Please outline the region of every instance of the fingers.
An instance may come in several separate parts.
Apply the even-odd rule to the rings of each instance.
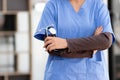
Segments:
[[[99,31],[97,32],[102,32],[103,31],[103,27],[101,26],[100,27],[99,26],[97,30]]]
[[[49,40],[53,39],[55,37],[46,37],[44,41],[45,43]]]
[[[95,54],[97,51],[98,50],[94,50],[93,53]]]
[[[54,40],[55,37],[46,37],[44,41],[44,49],[45,47],[47,52],[48,50],[50,52],[55,49]]]
[[[52,52],[50,51],[55,50],[55,47],[53,42],[52,44],[48,45],[46,49],[47,51]]]
[[[100,33],[103,31],[103,27],[101,26],[97,28],[97,32]]]
[[[102,33],[103,29],[103,27],[101,26],[97,28],[94,35],[100,35],[98,34]]]
[[[103,27],[101,26],[99,27],[98,27],[96,31],[97,33],[101,33],[103,29]]]
[[[46,37],[44,41],[45,45],[44,43],[44,48],[48,47],[46,46],[52,43],[54,38],[55,37]]]
[[[50,40],[46,41],[44,45],[44,47],[45,49],[48,45],[52,44],[53,40],[51,38]]]

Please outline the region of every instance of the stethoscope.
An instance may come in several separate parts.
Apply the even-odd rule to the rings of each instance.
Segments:
[[[57,30],[56,32],[56,29],[52,26],[54,25],[50,25],[45,28],[41,28],[39,31],[45,30],[45,37],[44,35],[45,38],[49,36],[56,37]],[[59,52],[61,55],[61,51],[65,49],[56,49],[51,52],[58,55],[59,55]]]
[[[52,26],[54,25],[50,25],[45,28],[41,28],[39,31],[45,30],[45,37],[44,35],[45,38],[49,36],[56,37],[56,29]],[[55,49],[56,50],[51,51],[56,54],[59,53],[59,50]]]

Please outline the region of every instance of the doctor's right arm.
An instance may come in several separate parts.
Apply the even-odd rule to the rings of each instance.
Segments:
[[[39,40],[44,40],[45,35],[45,31],[41,29],[45,29],[45,28],[50,25],[54,25],[54,28],[56,28],[56,20],[55,16],[56,14],[54,4],[55,3],[51,0],[49,1],[48,1],[44,9],[39,23],[37,27],[36,31],[34,35],[35,38]]]

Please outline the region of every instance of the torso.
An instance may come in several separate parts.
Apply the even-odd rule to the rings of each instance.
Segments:
[[[95,20],[96,11],[96,1],[98,0],[85,0],[83,4],[78,8],[76,8],[76,6],[70,4],[69,0],[55,0],[56,3],[53,4],[55,4],[56,14],[55,19],[56,17],[56,22],[57,28],[56,26],[57,32],[57,36],[63,38],[81,38],[85,37],[92,36],[96,28],[97,28]],[[45,80],[108,80],[108,76],[104,75],[107,74],[104,70],[104,65],[102,64],[106,64],[104,62],[103,56],[100,54],[104,54],[100,51],[99,52],[90,59],[91,58],[66,58],[54,56],[49,56],[48,62],[47,64],[45,76]],[[75,7],[73,10],[73,6]]]

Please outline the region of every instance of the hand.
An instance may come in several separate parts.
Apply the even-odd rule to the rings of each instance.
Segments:
[[[95,35],[99,35],[101,32],[102,34],[103,28],[102,26],[101,26],[97,28],[94,34]],[[95,49],[93,53],[96,53],[98,51],[96,50]]]
[[[64,39],[56,37],[49,37],[45,38],[44,44],[45,42],[44,47],[44,49],[45,47],[47,51],[50,52],[53,50],[58,49],[63,49],[67,48],[67,43],[66,39]]]

